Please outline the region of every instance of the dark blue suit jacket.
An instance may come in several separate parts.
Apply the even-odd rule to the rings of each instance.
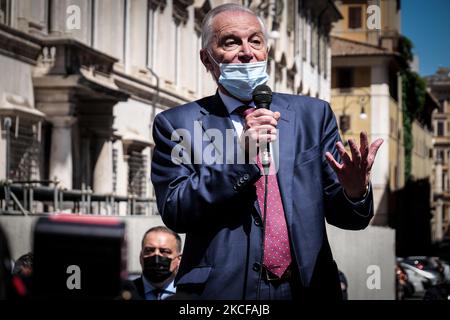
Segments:
[[[217,139],[205,137],[203,143],[191,144],[196,122],[201,122],[200,132],[215,128],[224,134],[227,129],[234,129],[228,113],[218,94],[162,112],[155,117],[153,134],[155,146],[152,162],[152,179],[155,189],[158,209],[165,224],[176,232],[187,233],[182,261],[176,280],[178,290],[186,290],[206,299],[255,299],[258,276],[256,265],[260,259],[262,238],[261,215],[257,202],[254,182],[261,177],[258,167],[253,164],[197,164],[193,163],[176,164],[171,160],[172,151],[183,142],[186,146],[183,151],[177,150],[189,161],[217,143]],[[325,219],[331,224],[341,228],[356,230],[366,228],[373,215],[371,190],[363,201],[356,203],[350,202],[345,196],[336,175],[325,159],[325,152],[330,151],[336,159],[340,159],[334,144],[340,139],[334,115],[328,103],[321,100],[308,97],[274,93],[271,110],[280,112],[281,118],[278,124],[279,136],[279,170],[277,175],[289,232],[294,261],[303,287],[317,287],[322,297],[339,286],[337,270],[332,257],[325,230]],[[218,147],[213,151],[228,157],[226,149]],[[185,129],[174,134],[175,129]]]

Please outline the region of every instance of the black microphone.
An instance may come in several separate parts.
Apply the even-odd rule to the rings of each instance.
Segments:
[[[270,105],[272,101],[272,91],[269,86],[265,85],[259,85],[254,89],[253,94],[253,100],[255,104],[257,109],[264,108],[270,110]],[[270,165],[270,145],[268,142],[267,145],[261,148],[261,162],[263,167],[267,172]]]
[[[270,144],[268,143],[263,146],[260,146],[261,158],[261,163],[263,168],[264,174],[264,198],[263,207],[261,208],[263,215],[263,226],[262,230],[263,234],[263,239],[261,245],[261,249],[260,266],[258,283],[257,290],[257,300],[261,299],[260,298],[260,290],[262,278],[262,274],[264,258],[265,254],[265,236],[267,212],[268,177],[270,169]],[[253,94],[253,100],[255,104],[257,109],[264,108],[270,110],[270,105],[272,101],[272,92],[270,88],[266,85],[259,85],[254,89]]]

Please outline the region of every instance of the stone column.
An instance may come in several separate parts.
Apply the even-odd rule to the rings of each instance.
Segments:
[[[69,189],[72,189],[72,176],[73,172],[72,153],[72,126],[76,119],[70,116],[59,116],[48,119],[53,124],[50,157],[50,171],[49,178],[53,179],[55,176],[60,183],[59,186]]]
[[[378,138],[383,138],[384,142],[377,154],[377,158],[373,167],[371,180],[373,189],[375,218],[372,223],[375,225],[386,226],[388,221],[388,215],[389,205],[388,200],[389,196],[387,192],[389,183],[390,171],[390,160],[395,158],[389,154],[390,148],[390,140],[389,138],[390,130],[389,89],[388,69],[385,65],[381,64],[372,66],[371,71],[371,97],[370,101],[371,105],[371,130],[369,138],[369,144]]]
[[[108,194],[112,193],[113,189],[112,173],[112,142],[108,139],[101,139],[97,140],[99,151],[97,159],[96,158],[93,174],[93,189],[95,193],[102,194]]]

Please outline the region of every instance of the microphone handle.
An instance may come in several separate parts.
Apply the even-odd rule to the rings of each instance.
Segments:
[[[264,169],[266,175],[268,175],[268,173],[270,165],[271,158],[270,153],[270,143],[266,143],[268,144],[262,147],[261,148],[261,163]],[[265,103],[261,103],[261,104],[256,107],[259,108],[264,108],[270,110],[270,104]]]

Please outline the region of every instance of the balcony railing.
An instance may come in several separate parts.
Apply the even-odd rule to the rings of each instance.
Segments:
[[[73,213],[111,215],[118,215],[122,214],[131,215],[141,214],[145,211],[145,215],[156,215],[155,199],[139,197],[134,195],[124,196],[120,196],[113,194],[94,194],[90,188],[79,190],[68,190],[57,187],[58,183],[54,181],[13,181],[0,181],[0,214],[18,214],[27,215],[37,213],[49,213],[54,212],[69,211]],[[126,203],[126,210],[120,209],[120,203]]]

